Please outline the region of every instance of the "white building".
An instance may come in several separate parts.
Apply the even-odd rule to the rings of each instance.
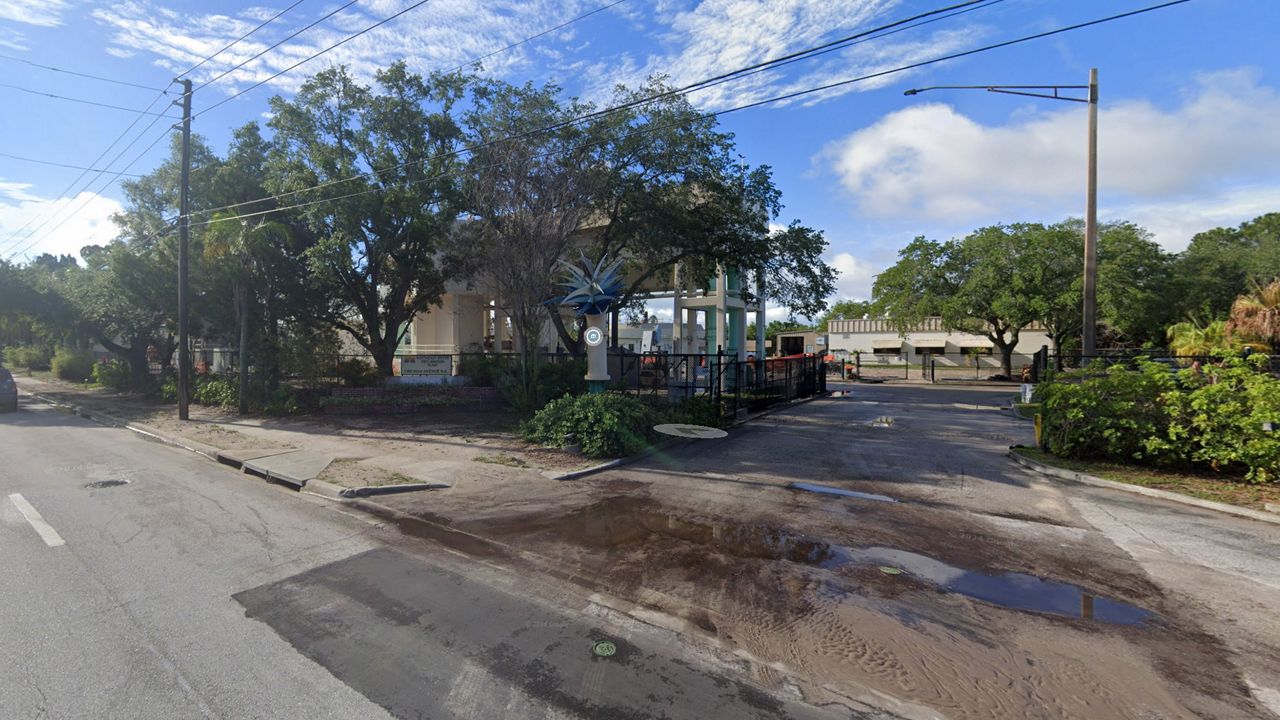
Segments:
[[[990,340],[983,335],[949,331],[944,328],[941,318],[932,317],[902,333],[885,318],[868,318],[849,320],[831,320],[828,326],[829,353],[842,360],[853,361],[856,355],[861,364],[918,364],[926,355],[940,366],[1000,367],[1001,359]],[[1044,328],[1037,323],[1022,329],[1013,352],[1013,370],[1030,363],[1032,354],[1051,343]]]
[[[620,324],[618,332],[618,347],[635,353],[658,352],[674,353],[673,323]],[[699,324],[693,327],[693,346],[698,347],[705,347],[705,329]]]

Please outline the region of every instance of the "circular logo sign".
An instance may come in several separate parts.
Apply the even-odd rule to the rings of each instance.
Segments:
[[[584,337],[587,344],[593,347],[601,345],[604,340],[604,334],[599,328],[591,327],[586,330]]]

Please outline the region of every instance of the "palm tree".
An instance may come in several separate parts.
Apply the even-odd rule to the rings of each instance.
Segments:
[[[1203,325],[1193,319],[1170,326],[1166,331],[1166,336],[1170,350],[1180,357],[1207,356],[1217,351],[1237,349],[1237,345],[1227,334],[1225,329],[1226,321],[1220,320]]]
[[[1273,352],[1280,351],[1280,278],[1265,286],[1255,285],[1251,293],[1239,296],[1233,304],[1225,327],[1226,333],[1243,344],[1263,352]]]
[[[238,357],[238,412],[245,415],[248,411],[248,334],[250,290],[258,283],[268,257],[282,242],[287,240],[290,230],[286,224],[261,218],[243,218],[233,212],[214,214],[205,243],[204,257],[215,265],[221,265],[229,274],[232,286],[233,306],[239,328]]]

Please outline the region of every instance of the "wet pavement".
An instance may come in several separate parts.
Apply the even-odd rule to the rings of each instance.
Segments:
[[[817,720],[868,716],[839,709],[818,709],[772,695],[744,682],[727,670],[718,672],[695,666],[665,641],[646,633],[621,630],[605,619],[543,607],[460,573],[428,565],[411,556],[387,548],[370,551],[235,595],[248,617],[265,623],[295,648],[396,717],[437,719],[530,717],[629,720],[716,718]]]
[[[1185,593],[1199,588],[1161,585],[1123,548],[1082,518],[1077,499],[1004,459],[1008,444],[1029,441],[1030,425],[1001,410],[1006,394],[878,386],[780,412],[736,430],[733,435],[581,481],[515,489],[493,486],[480,496],[441,495],[417,506],[408,498],[399,506],[437,529],[486,540],[533,564],[520,572],[541,572],[642,611],[641,617],[668,617],[711,647],[750,658],[753,680],[777,689],[790,682],[810,703],[865,703],[907,717],[1088,717],[1092,718],[1269,717],[1248,683],[1264,677],[1263,692],[1277,681],[1253,660],[1275,650],[1276,632],[1251,633],[1262,655],[1238,655],[1239,639],[1223,632]]]

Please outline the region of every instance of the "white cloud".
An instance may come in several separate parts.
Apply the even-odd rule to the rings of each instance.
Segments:
[[[807,0],[703,0],[694,4],[677,2],[661,4],[655,20],[666,25],[658,33],[665,52],[652,53],[642,61],[626,54],[597,65],[589,75],[590,96],[603,96],[618,81],[634,86],[652,74],[668,75],[673,85],[680,86],[815,46],[892,19],[889,13],[901,4],[899,0],[828,0],[820,3]],[[910,29],[892,37],[860,40],[850,48],[793,64],[785,70],[770,70],[698,91],[690,96],[699,107],[721,109],[890,69],[951,52],[968,45],[986,30],[971,24],[933,32]],[[835,88],[796,101],[811,104],[852,92],[875,89],[906,75],[894,75]]]
[[[870,299],[872,287],[877,271],[874,265],[847,252],[840,252],[826,262],[839,273],[835,298],[865,300]]]
[[[62,25],[62,14],[68,7],[66,0],[0,0],[0,18],[16,22],[47,27],[56,27]]]
[[[845,188],[853,195],[861,215],[878,218],[968,223],[1064,217],[1083,214],[1086,120],[1085,107],[1019,112],[1005,126],[984,126],[942,104],[926,104],[898,111],[828,147],[820,159],[828,160]],[[1229,191],[1225,188],[1280,186],[1280,134],[1274,131],[1275,118],[1280,115],[1280,96],[1274,88],[1259,84],[1255,71],[1239,70],[1202,75],[1176,108],[1162,109],[1142,100],[1104,101],[1099,116],[1099,201],[1102,214],[1116,216],[1127,210],[1162,208],[1186,220],[1165,223],[1161,241],[1173,245],[1179,241],[1165,233],[1198,224],[1190,218],[1236,217],[1230,207],[1255,208],[1265,191]],[[1158,221],[1156,212],[1144,213]]]
[[[28,49],[25,43],[26,38],[23,34],[15,30],[8,28],[0,28],[0,47],[8,48],[13,50],[24,51]]]
[[[31,193],[29,184],[0,181],[0,258],[16,253],[13,259],[18,260],[37,256],[42,253],[79,255],[81,248],[90,244],[104,244],[116,236],[116,228],[110,219],[113,214],[122,211],[122,207],[117,201],[87,192],[74,197],[50,200]],[[31,232],[50,217],[54,218],[35,234]],[[50,230],[61,223],[55,232]]]
[[[349,65],[357,76],[367,81],[375,70],[402,58],[416,71],[446,70],[522,40],[537,30],[563,22],[594,6],[587,0],[533,0],[517,3],[486,3],[479,0],[436,0],[336,48],[268,84],[275,92],[294,92],[305,78],[331,65]],[[239,12],[237,16],[170,10],[148,0],[128,0],[93,11],[94,17],[114,30],[111,41],[116,51],[148,53],[156,57],[156,63],[170,71],[182,71],[227,45],[275,13],[256,6]],[[411,5],[410,0],[381,0],[354,5],[252,62],[212,87],[226,94],[258,82]],[[254,56],[331,10],[332,6],[307,16],[291,12],[201,67],[193,78],[202,83]],[[528,66],[539,49],[535,42],[484,60],[488,72],[500,75]]]

